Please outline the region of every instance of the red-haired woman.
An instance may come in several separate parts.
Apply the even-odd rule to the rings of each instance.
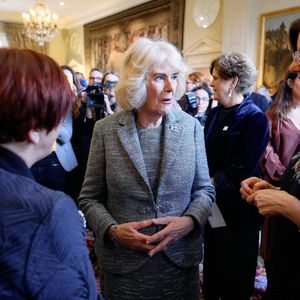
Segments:
[[[0,222],[1,226],[0,243],[0,299],[97,299],[97,292],[93,273],[84,239],[85,233],[81,219],[77,211],[74,201],[63,193],[50,190],[36,183],[29,169],[34,163],[50,153],[68,109],[72,100],[72,93],[66,77],[57,64],[49,57],[30,50],[6,49],[0,49],[0,188]]]

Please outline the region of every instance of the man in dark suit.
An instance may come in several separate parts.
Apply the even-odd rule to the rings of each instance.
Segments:
[[[265,113],[270,106],[270,104],[265,96],[256,92],[251,92],[249,96],[248,95],[248,99],[253,100],[251,101],[255,104]]]

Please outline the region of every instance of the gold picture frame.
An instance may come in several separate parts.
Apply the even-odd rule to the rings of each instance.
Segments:
[[[259,66],[259,70],[258,85],[263,85],[267,87],[271,95],[277,91],[279,83],[284,77],[292,60],[292,54],[289,47],[289,43],[288,32],[291,22],[300,17],[300,6],[263,14],[260,16],[260,31],[261,37],[260,41]]]
[[[162,39],[167,40],[172,43],[181,50],[183,42],[183,25],[185,0],[155,0],[132,8],[120,13],[88,24],[84,26],[85,54],[85,70],[88,71],[94,67],[98,67],[106,71],[119,71],[121,61],[124,52],[135,39],[141,36],[157,39]]]

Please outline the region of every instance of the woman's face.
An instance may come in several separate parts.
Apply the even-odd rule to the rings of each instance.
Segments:
[[[209,104],[209,94],[203,89],[199,89],[195,91],[196,96],[197,100],[198,108],[198,112],[196,112],[200,115],[205,113]]]
[[[195,82],[192,80],[188,78],[186,81],[186,92],[190,92],[195,88],[199,86],[200,86],[200,82]]]
[[[176,91],[177,87],[177,76],[178,72],[166,61],[159,66],[154,66],[147,76],[147,84],[146,88],[147,92],[147,96],[145,104],[140,108],[140,112],[144,113],[150,117],[160,117],[170,112],[173,106],[174,95]]]
[[[294,58],[292,63],[289,68],[290,71],[295,72],[300,72],[300,33],[298,34],[297,47],[297,51],[295,51],[294,55],[293,53]]]
[[[296,78],[290,82],[290,86],[292,91],[291,91],[293,99],[293,101],[295,101],[298,105],[300,101],[300,73],[298,73]]]
[[[216,69],[214,67],[212,75],[213,79],[211,84],[211,88],[212,86],[214,92],[213,94],[213,98],[219,102],[221,104],[226,107],[227,102],[230,102],[229,91],[232,85],[232,79],[226,80],[220,77],[220,76]]]

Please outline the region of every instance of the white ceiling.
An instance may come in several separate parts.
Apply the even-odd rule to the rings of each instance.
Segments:
[[[64,7],[59,4],[60,0],[44,0],[50,10],[58,15],[58,24],[59,28],[70,28],[85,24],[112,15],[116,13],[149,1],[150,0],[62,0],[64,3]],[[30,7],[36,3],[36,0],[0,0],[0,22],[5,22],[22,23],[22,12],[28,13]]]

